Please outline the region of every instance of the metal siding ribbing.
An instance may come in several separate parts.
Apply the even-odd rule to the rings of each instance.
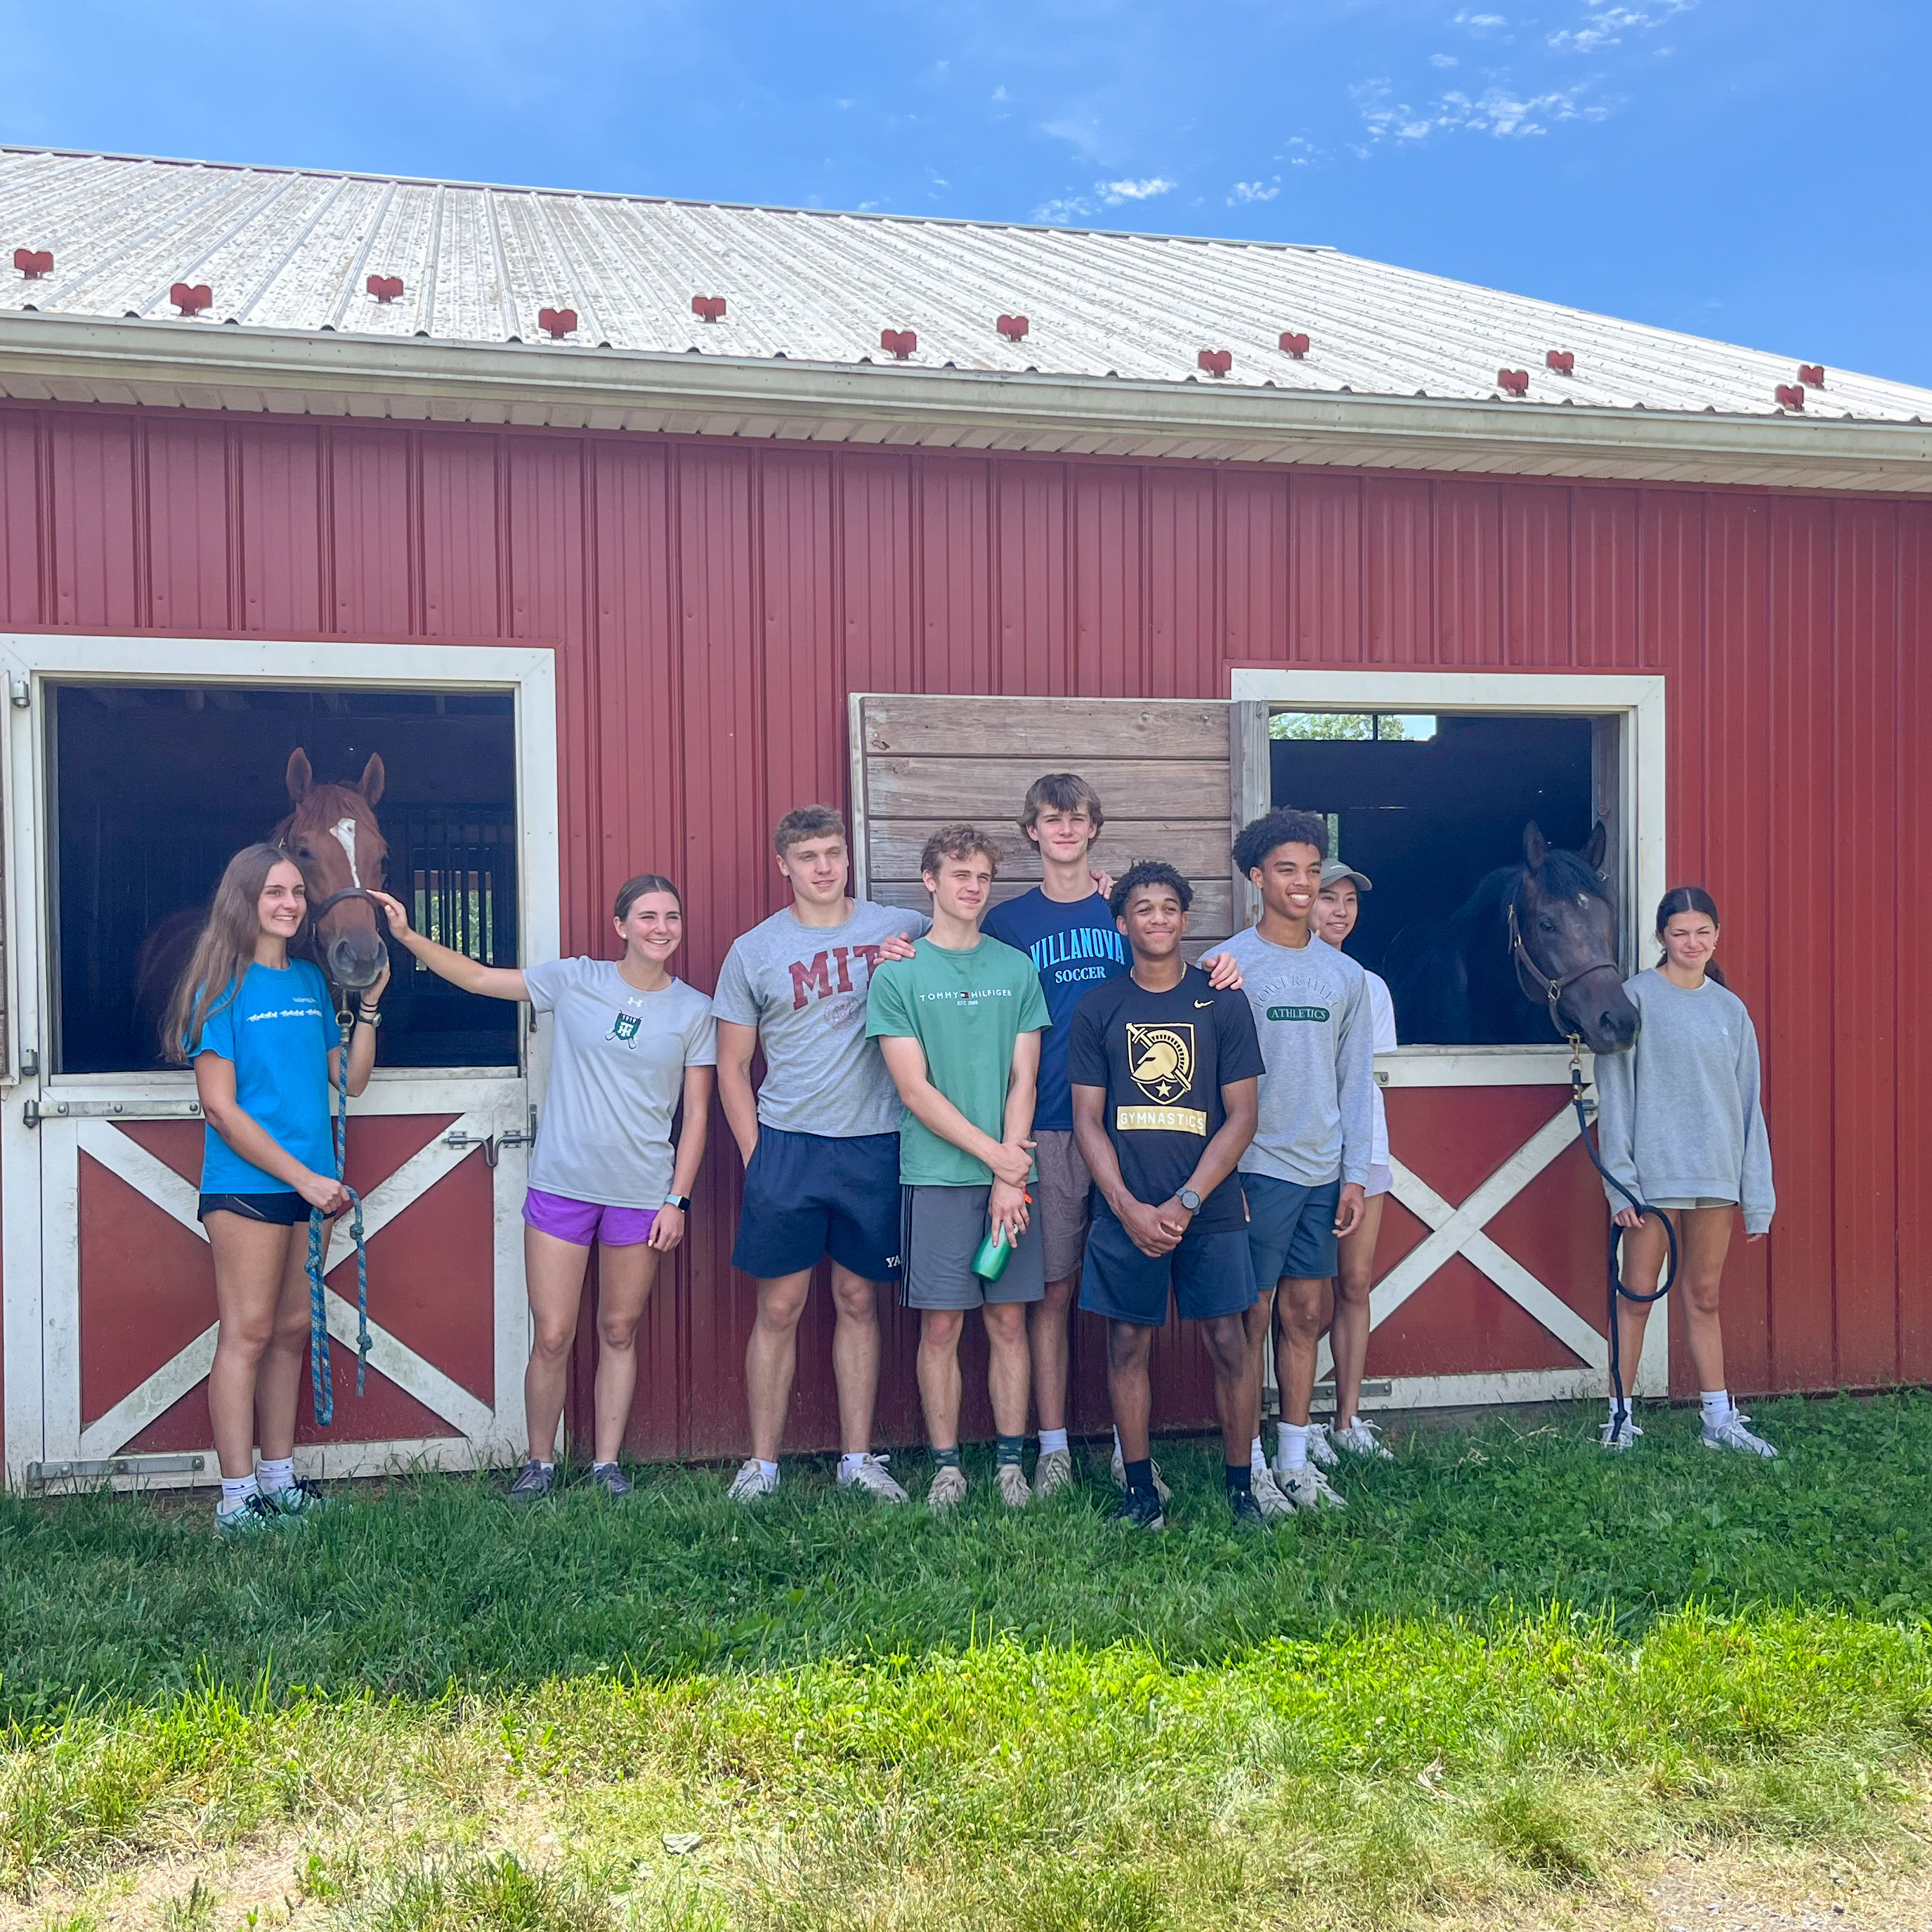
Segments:
[[[643,437],[338,424],[232,423],[50,406],[0,410],[0,589],[9,622],[110,630],[306,632],[366,637],[531,638],[558,648],[567,946],[601,947],[611,888],[632,868],[668,868],[692,894],[686,976],[709,986],[728,940],[778,902],[766,841],[771,817],[793,802],[846,790],[844,697],[850,689],[1220,696],[1229,662],[1658,668],[1670,678],[1671,876],[1708,883],[1726,912],[1726,957],[1766,1040],[1770,1115],[1783,1201],[1773,1242],[1736,1252],[1727,1285],[1737,1385],[1814,1388],[1932,1373],[1932,1324],[1924,1312],[1927,1029],[1908,1023],[1932,993],[1916,902],[1897,885],[1922,874],[1932,778],[1913,730],[1929,701],[1922,646],[1932,586],[1932,512],[1828,500],[1412,477],[1225,471],[1209,479],[1144,464],[684,443]],[[690,1242],[648,1316],[634,1442],[650,1454],[728,1453],[742,1440],[741,1354],[750,1292],[727,1265],[739,1165],[720,1118]],[[908,1327],[890,1312],[888,1426],[913,1430]],[[810,1338],[800,1418],[818,1442],[831,1435],[822,1325]],[[1177,1357],[1162,1413],[1195,1414],[1197,1378]]]

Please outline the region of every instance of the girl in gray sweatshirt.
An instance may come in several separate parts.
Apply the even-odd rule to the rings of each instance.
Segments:
[[[1769,1228],[1775,1205],[1755,1029],[1744,1004],[1726,987],[1713,958],[1720,927],[1715,903],[1702,888],[1687,886],[1668,892],[1658,908],[1655,933],[1665,955],[1657,967],[1631,978],[1625,989],[1641,1015],[1641,1029],[1630,1050],[1596,1060],[1599,1143],[1604,1168],[1642,1202],[1668,1211],[1678,1236],[1678,1278],[1690,1352],[1699,1376],[1705,1446],[1774,1457],[1777,1453],[1732,1404],[1726,1384],[1718,1298],[1724,1262],[1740,1208],[1748,1240],[1761,1238]],[[1667,1251],[1665,1233],[1656,1219],[1640,1216],[1614,1189],[1606,1189],[1618,1225],[1624,1229],[1623,1281],[1635,1292],[1654,1289]],[[1620,1360],[1626,1388],[1634,1386],[1650,1305],[1618,1300]],[[1613,1412],[1601,1435],[1606,1447],[1625,1448],[1642,1432]]]

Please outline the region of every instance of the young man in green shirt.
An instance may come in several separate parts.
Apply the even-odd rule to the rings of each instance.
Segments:
[[[902,1300],[922,1314],[916,1372],[935,1468],[927,1501],[935,1510],[954,1507],[967,1493],[958,1444],[962,1386],[957,1352],[968,1311],[980,1310],[988,1342],[988,1382],[998,1444],[997,1481],[1008,1507],[1024,1507],[1031,1491],[1021,1461],[1030,1389],[1026,1310],[1046,1293],[1041,1240],[1029,1230],[1028,1184],[1034,1177],[1031,1141],[1041,1033],[1050,1023],[1037,973],[1028,956],[981,934],[999,854],[993,839],[970,825],[944,826],[926,844],[921,875],[932,898],[932,928],[908,958],[880,962],[869,985],[866,1034],[878,1040],[904,1108],[901,1124]],[[1004,1235],[1012,1250],[996,1281],[974,1273],[974,1258],[989,1232]]]

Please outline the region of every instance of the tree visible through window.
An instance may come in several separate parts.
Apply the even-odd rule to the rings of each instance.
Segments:
[[[1321,712],[1276,712],[1269,718],[1269,734],[1272,740],[1425,742],[1436,736],[1436,718],[1426,714],[1388,714]]]

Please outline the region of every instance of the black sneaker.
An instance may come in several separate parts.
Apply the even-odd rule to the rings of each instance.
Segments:
[[[1229,1492],[1228,1500],[1234,1529],[1242,1533],[1264,1531],[1268,1526],[1259,1504],[1251,1489]]]
[[[1162,1503],[1158,1493],[1151,1490],[1127,1491],[1108,1519],[1109,1522],[1126,1528],[1142,1531],[1162,1531],[1165,1526]]]
[[[632,1493],[633,1486],[616,1462],[592,1464],[587,1484],[613,1500],[619,1500]]]
[[[536,1460],[528,1461],[507,1492],[506,1501],[513,1505],[520,1506],[550,1498],[554,1486],[554,1470]]]

